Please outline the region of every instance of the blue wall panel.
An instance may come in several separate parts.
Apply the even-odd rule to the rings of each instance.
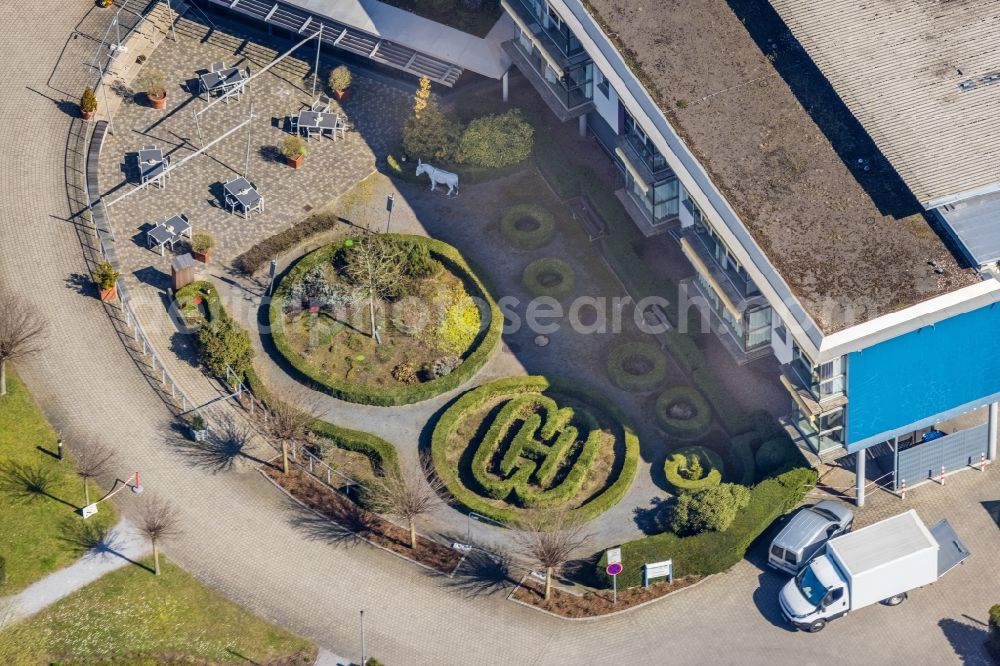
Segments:
[[[878,442],[995,400],[1000,392],[1000,304],[994,304],[943,321],[851,354],[848,363],[848,390],[847,443],[850,450]]]

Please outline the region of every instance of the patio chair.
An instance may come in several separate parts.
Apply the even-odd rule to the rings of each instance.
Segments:
[[[331,103],[330,99],[324,95],[320,94],[310,107],[311,111],[323,113],[329,112]]]
[[[217,72],[221,71],[225,69],[225,65],[224,61],[216,61],[211,64],[210,69],[211,72]]]
[[[288,116],[289,123],[289,127],[292,134],[299,134],[298,121],[298,117],[299,116],[295,115]]]
[[[142,149],[143,151],[156,150],[156,146],[154,145],[144,145]]]

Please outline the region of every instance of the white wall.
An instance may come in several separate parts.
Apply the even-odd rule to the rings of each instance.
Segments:
[[[593,99],[596,111],[615,132],[616,134],[620,134],[618,109],[619,99],[617,94],[613,88],[609,86],[608,89],[609,94],[606,98],[598,85],[605,79],[595,63],[594,68],[594,84]]]
[[[791,332],[786,325],[785,330],[785,339],[784,343],[776,331],[783,324],[777,314],[772,308],[772,328],[771,345],[776,358],[780,364],[790,363],[792,359],[792,342]]]

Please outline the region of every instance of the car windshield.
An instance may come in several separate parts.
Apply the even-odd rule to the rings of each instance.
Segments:
[[[819,607],[827,593],[827,589],[819,582],[814,573],[811,566],[807,566],[798,573],[795,577],[796,585],[803,596],[815,607]]]

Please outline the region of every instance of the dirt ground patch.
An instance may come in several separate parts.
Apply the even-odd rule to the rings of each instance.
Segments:
[[[686,577],[675,580],[672,584],[664,582],[654,584],[648,588],[634,588],[619,591],[617,595],[617,603],[613,603],[612,591],[605,590],[578,595],[553,588],[549,601],[544,600],[544,583],[526,577],[512,594],[511,598],[567,618],[582,618],[598,616],[627,609],[664,596],[675,591],[688,587],[699,581],[699,577]]]
[[[336,491],[331,489],[307,473],[294,467],[285,475],[265,465],[262,470],[268,477],[302,503],[345,528],[349,532],[360,538],[443,573],[451,574],[461,561],[461,555],[447,547],[418,535],[417,548],[413,551],[409,546],[409,535],[407,531],[362,508]]]

